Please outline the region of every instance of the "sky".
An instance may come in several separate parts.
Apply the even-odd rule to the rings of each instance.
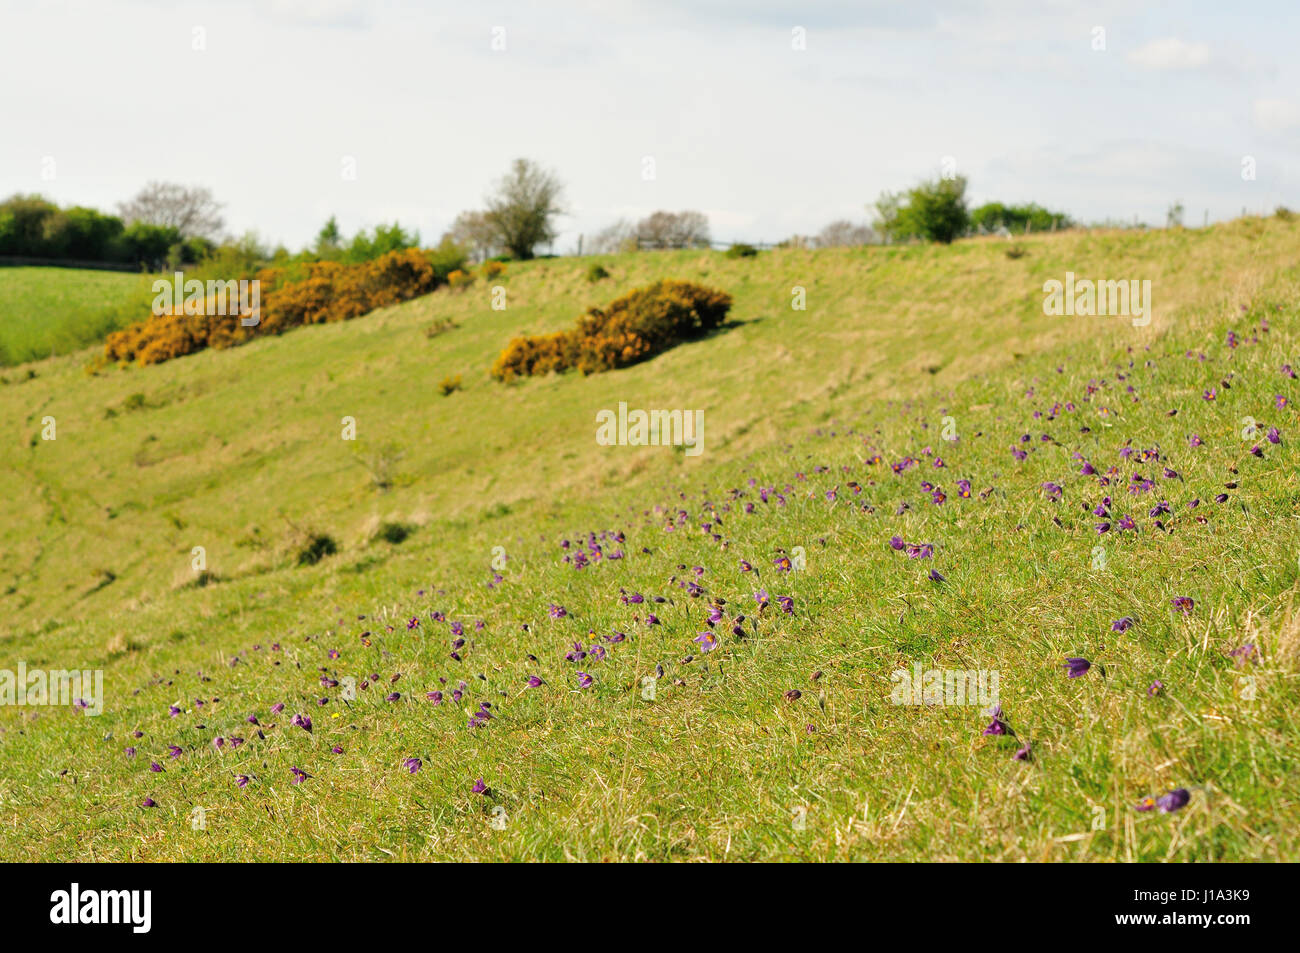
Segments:
[[[152,179],[208,186],[223,204],[228,233],[256,232],[266,244],[302,248],[333,214],[346,234],[396,219],[432,245],[460,211],[477,208],[516,156],[537,160],[565,182],[565,209],[554,251],[565,254],[606,225],[662,209],[704,211],[718,241],[776,242],[844,218],[867,223],[876,197],[948,171],[967,176],[971,203],[1034,201],[1085,222],[1123,219],[1163,224],[1169,205],[1181,201],[1188,226],[1300,203],[1300,2],[1273,0],[1251,4],[957,0],[792,2],[699,0],[550,0],[546,2],[371,0],[0,0],[0,197],[19,192],[110,210]]]

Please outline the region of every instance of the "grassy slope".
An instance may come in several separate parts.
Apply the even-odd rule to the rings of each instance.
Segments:
[[[1276,369],[1295,354],[1297,226],[1248,220],[1202,232],[1041,236],[1015,261],[995,241],[923,248],[768,253],[751,262],[692,252],[613,258],[614,280],[588,286],[583,263],[560,260],[511,267],[507,311],[488,310],[486,288],[438,294],[353,322],[152,367],[85,377],[83,356],[38,364],[37,379],[0,388],[3,468],[19,478],[1,503],[4,665],[105,667],[109,709],[99,720],[58,709],[0,713],[7,780],[0,780],[0,853],[25,857],[442,857],[1295,858],[1296,796],[1284,786],[1295,752],[1296,459],[1288,441],[1250,458],[1237,432],[1246,413],[1292,431],[1293,410],[1275,411],[1274,393],[1297,394]],[[695,277],[733,292],[737,327],[626,371],[497,385],[482,373],[511,333],[560,328],[582,308],[658,276]],[[942,668],[997,668],[1008,720],[1036,751],[1029,766],[986,737],[978,709],[892,707],[889,672],[916,661]],[[1153,528],[1147,495],[1114,508],[1137,517],[1142,532],[1098,540],[1086,511],[1105,493],[1077,475],[1076,449],[1104,468],[1151,469],[1116,456],[1124,441],[1161,449],[1184,480],[1161,482],[1154,496],[1175,503],[1171,535]],[[1044,318],[1040,284],[1070,269],[1082,276],[1152,278],[1158,316],[1146,330],[1118,318]],[[594,412],[618,404],[705,410],[705,455],[595,445]],[[702,565],[701,584],[750,613],[755,582],[735,568],[743,556],[761,567],[763,585],[797,599],[793,618],[769,607],[754,632],[698,659],[701,606],[673,582]],[[562,536],[581,544],[589,530],[625,530],[627,558],[576,571],[558,561]],[[597,684],[580,692],[562,652],[589,631],[634,633],[587,667]],[[289,524],[329,531],[343,551],[312,569],[291,567]],[[1170,817],[1131,814],[1135,798],[1182,784],[1194,788],[1193,806]],[[403,448],[396,487],[379,493],[357,460],[390,442]],[[942,586],[884,543],[893,534],[936,543]],[[1253,700],[1223,653],[1246,640],[1266,650]],[[316,681],[319,669],[384,680],[349,706]],[[248,712],[280,725],[236,752],[208,747],[212,734],[251,734]],[[619,587],[666,597],[660,627],[640,627],[646,608],[620,604]],[[449,633],[428,611],[465,621],[473,640],[462,664],[447,659]],[[1059,660],[1078,653],[1106,664],[1108,678],[1065,681]],[[423,524],[401,547],[367,540],[384,517]],[[1279,305],[1262,341],[1229,352],[1220,342]],[[808,571],[773,580],[772,555],[799,544],[808,551]],[[426,702],[439,677],[475,683],[461,705]],[[926,461],[898,477],[862,463],[872,452]],[[498,721],[467,732],[464,710],[487,698],[502,706]],[[190,549],[201,544],[220,583],[193,588]],[[485,589],[494,545],[510,553],[504,586]],[[1224,507],[1209,502],[1233,464],[1243,486]],[[642,701],[639,684],[658,662],[667,668],[654,702]],[[757,504],[749,479],[785,490],[786,505]],[[188,750],[161,775],[146,769],[172,742]],[[923,478],[944,484],[950,500],[937,508],[916,488]],[[1049,423],[1029,415],[1070,399],[1080,408]],[[1191,618],[1174,617],[1167,600],[1183,593],[1198,599]],[[1037,486],[1049,478],[1067,486],[1063,503],[1045,502]],[[440,398],[435,382],[460,372],[466,391]],[[1036,448],[1022,465],[1008,451],[1023,432]],[[315,733],[286,727],[292,711],[311,711]],[[944,445],[936,432],[948,413],[963,439]],[[460,327],[429,340],[423,329],[445,316]],[[808,311],[789,310],[791,286],[808,288]],[[339,440],[341,416],[357,418],[357,443]],[[58,440],[38,440],[44,415],[58,419]],[[991,493],[958,500],[958,476]],[[1121,614],[1140,619],[1124,637],[1108,627]],[[504,832],[487,823],[496,802],[510,815]],[[192,832],[187,814],[204,805],[209,827]],[[480,775],[494,788],[490,800],[467,791]],[[1099,541],[1108,547],[1107,570],[1090,568]],[[807,829],[794,830],[790,809],[807,805]],[[1236,374],[1213,404],[1198,394]],[[927,443],[948,460],[942,472],[928,466]],[[1155,677],[1168,685],[1165,698],[1145,698]],[[662,528],[679,508],[690,515],[670,534]],[[381,699],[396,672],[401,702]],[[1182,507],[1200,496],[1205,525]],[[401,769],[408,755],[425,760],[416,776]],[[290,786],[292,764],[314,776]],[[534,670],[549,686],[520,687]]]
[[[0,366],[7,366],[78,350],[102,339],[122,324],[125,304],[137,302],[137,313],[148,306],[150,279],[134,274],[111,271],[34,267],[0,267]]]

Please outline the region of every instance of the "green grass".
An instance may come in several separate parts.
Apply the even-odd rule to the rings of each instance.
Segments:
[[[103,668],[108,703],[98,719],[64,708],[0,708],[0,856],[17,859],[697,859],[1296,860],[1300,810],[1293,783],[1300,623],[1293,614],[1300,547],[1294,381],[1278,371],[1297,354],[1297,226],[1249,219],[1206,230],[1029,237],[1018,260],[992,240],[933,247],[774,252],[739,260],[700,251],[600,258],[613,277],[592,286],[584,259],[510,265],[507,310],[492,311],[482,282],[361,318],[149,367],[85,374],[89,353],[35,364],[36,377],[0,386],[0,466],[14,477],[0,507],[0,667]],[[497,384],[485,372],[511,334],[560,329],[582,310],[661,276],[703,281],[734,295],[734,327],[625,371]],[[891,673],[919,662],[927,668],[998,670],[1005,719],[1034,752],[1029,764],[1011,759],[1019,742],[985,736],[978,706],[893,706]],[[1069,269],[1081,276],[1152,279],[1157,318],[1145,329],[1122,318],[1045,318],[1041,282]],[[618,405],[704,410],[704,454],[595,444],[595,413]],[[747,615],[742,639],[720,624],[720,648],[702,657],[696,638],[712,597]],[[623,557],[576,569],[561,559],[602,531],[624,532]],[[1136,496],[1078,475],[1077,451],[1125,484],[1132,471],[1157,477],[1155,492]],[[1097,536],[1089,509],[1108,491],[1141,531]],[[1135,813],[1136,800],[1176,787],[1191,789],[1192,802],[1176,814]],[[617,630],[631,634],[601,661],[565,662],[564,651]],[[1283,433],[1258,459],[1240,434],[1246,415]],[[910,559],[887,546],[891,535],[936,545],[933,560]],[[319,679],[381,677],[349,702]],[[753,608],[758,588],[794,598],[794,614]],[[299,566],[304,543],[327,535],[339,552]],[[1084,679],[1066,680],[1062,660],[1080,654],[1097,664]],[[782,575],[772,559],[801,546],[808,568]],[[429,613],[464,622],[468,643],[452,661],[452,632]],[[497,705],[493,722],[467,730],[467,718],[483,699]],[[1162,451],[1160,463],[1121,459],[1124,443]],[[1238,668],[1226,653],[1249,641],[1263,658]],[[1161,531],[1146,509],[1166,497],[1174,506]],[[424,699],[468,682],[462,703]],[[443,397],[436,383],[459,373],[464,389]],[[807,288],[808,310],[790,310],[792,287]],[[922,479],[944,486],[941,507],[919,488]],[[621,589],[669,601],[624,605]],[[1178,594],[1197,600],[1188,617],[1169,607]],[[313,716],[312,734],[288,724],[295,711]],[[911,456],[922,463],[896,475],[887,464]],[[356,419],[357,441],[341,440],[344,416]],[[1044,480],[1064,486],[1061,503],[1044,497]],[[56,418],[57,440],[40,439],[45,416]],[[960,440],[942,440],[943,417],[953,418]],[[1121,615],[1139,620],[1126,634],[1110,631]],[[249,739],[216,751],[212,737]],[[503,582],[487,588],[504,550]],[[1009,451],[1030,433],[1023,463]]]
[[[0,267],[0,366],[9,366],[73,352],[99,341],[131,320],[148,313],[150,280],[143,276],[124,272],[47,267]]]

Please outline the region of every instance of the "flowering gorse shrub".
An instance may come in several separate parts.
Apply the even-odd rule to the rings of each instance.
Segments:
[[[305,277],[296,278],[284,269],[264,269],[257,274],[263,296],[257,324],[243,325],[238,317],[215,314],[213,308],[205,308],[205,314],[191,315],[164,312],[110,335],[105,342],[105,358],[116,362],[158,363],[210,347],[219,349],[239,345],[254,337],[280,333],[297,326],[342,321],[431,292],[448,280],[447,263],[435,259],[435,253],[407,249],[391,252],[373,260],[351,265],[328,261],[307,263]]]
[[[587,374],[628,366],[658,354],[684,341],[699,338],[721,324],[733,301],[727,293],[685,281],[663,280],[624,295],[603,308],[593,308],[579,318],[575,327],[565,332],[513,338],[490,370],[494,377],[505,382],[517,376],[538,375],[575,368]]]

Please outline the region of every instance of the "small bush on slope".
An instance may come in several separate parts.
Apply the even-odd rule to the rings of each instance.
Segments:
[[[614,300],[605,309],[591,308],[570,331],[514,338],[498,358],[490,373],[503,382],[518,376],[536,375],[576,368],[586,374],[624,367],[644,360],[687,340],[695,339],[720,325],[733,301],[727,293],[689,282],[664,279]]]

